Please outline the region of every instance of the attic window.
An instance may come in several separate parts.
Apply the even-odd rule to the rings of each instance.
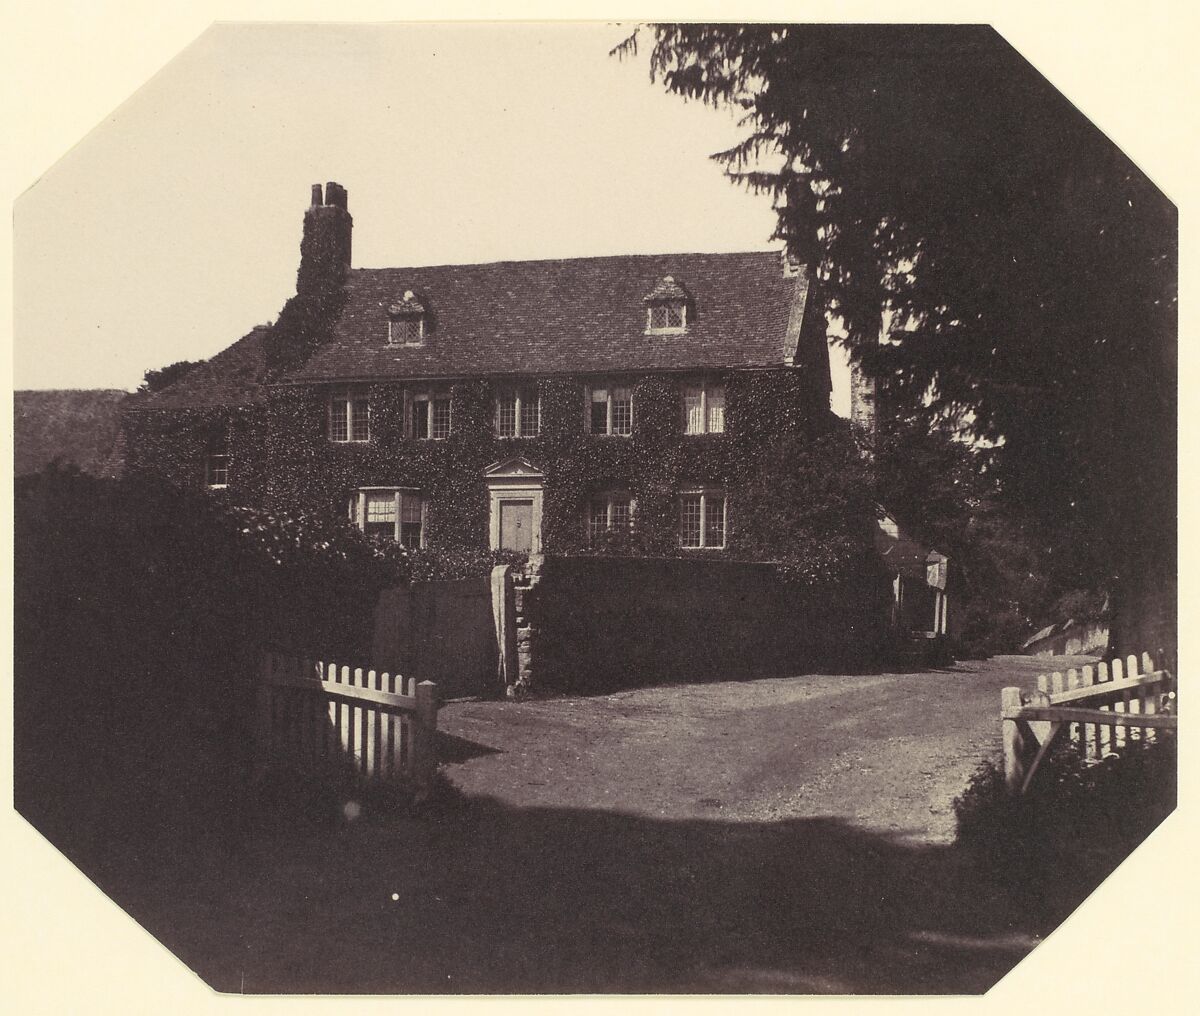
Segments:
[[[677,333],[686,331],[694,315],[692,303],[688,292],[669,274],[661,279],[644,299],[647,309],[646,333]]]
[[[400,301],[389,306],[388,344],[395,346],[411,346],[422,345],[425,339],[428,314],[426,306],[412,290],[407,290]]]

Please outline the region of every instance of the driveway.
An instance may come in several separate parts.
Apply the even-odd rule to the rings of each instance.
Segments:
[[[1038,673],[1087,661],[1063,658],[998,657],[925,672],[860,675],[824,675],[638,689],[604,696],[521,702],[451,702],[441,709],[438,726],[447,734],[447,774],[465,793],[492,796],[510,806],[600,809],[659,819],[716,819],[749,823],[796,818],[836,817],[863,829],[930,844],[948,844],[954,837],[953,803],[982,759],[1000,751],[999,690],[1008,685],[1032,686]]]
[[[257,993],[978,993],[988,989],[1038,943],[1039,925],[990,871],[947,843],[954,832],[950,805],[981,759],[999,748],[999,689],[1030,684],[1045,662],[1008,658],[922,673],[803,677],[636,690],[606,696],[523,702],[453,702],[440,711],[448,776],[467,796],[439,798],[415,815],[267,828],[237,854],[145,852],[131,869],[93,875],[130,913],[218,990]]]

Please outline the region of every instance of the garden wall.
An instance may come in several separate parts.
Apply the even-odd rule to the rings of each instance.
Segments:
[[[866,561],[840,584],[819,589],[782,583],[772,565],[708,559],[625,559],[566,557],[545,559],[539,579],[528,594],[533,687],[549,691],[599,691],[626,686],[710,679],[727,679],[810,668],[833,668],[872,657],[883,642],[888,602],[886,580]]]
[[[499,684],[497,638],[493,619],[490,580],[486,578],[411,583],[383,590],[376,606],[370,662],[373,667],[398,672],[407,677],[436,682],[441,700],[468,695],[495,695],[503,690]]]

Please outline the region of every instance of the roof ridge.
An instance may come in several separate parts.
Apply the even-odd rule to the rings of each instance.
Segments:
[[[434,264],[356,267],[350,269],[350,274],[359,273],[452,268],[493,267],[559,263],[646,260],[674,257],[747,257],[751,256],[780,257],[780,249],[766,249],[746,251],[671,251],[656,253],[593,255],[521,259],[508,259],[478,262],[457,262]]]

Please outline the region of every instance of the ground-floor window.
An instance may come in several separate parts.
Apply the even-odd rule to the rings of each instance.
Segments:
[[[680,545],[687,549],[710,548],[717,549],[725,547],[727,512],[727,499],[723,491],[714,489],[686,490],[680,495]]]
[[[608,491],[593,495],[589,502],[587,518],[587,530],[589,541],[595,541],[605,533],[628,534],[632,529],[635,503],[627,492]]]
[[[386,488],[364,488],[357,491],[350,504],[350,517],[364,533],[394,540],[409,548],[418,548],[424,546],[426,503],[420,492],[412,489]]]

